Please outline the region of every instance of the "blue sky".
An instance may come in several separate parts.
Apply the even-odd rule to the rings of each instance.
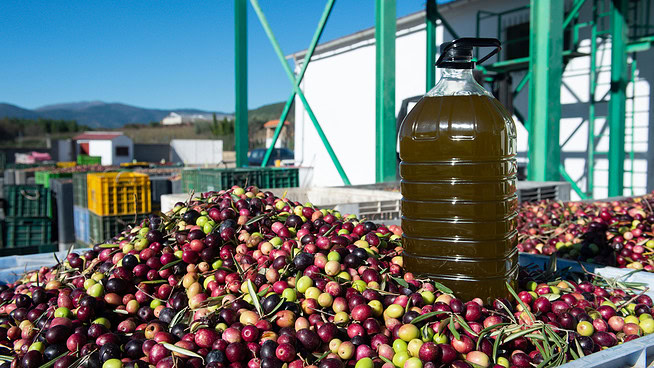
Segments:
[[[234,29],[233,0],[138,0],[121,2],[101,0],[46,0],[12,1],[0,1],[0,49],[4,53],[0,60],[0,101],[32,108],[54,103],[99,100],[107,102],[120,102],[149,108],[176,108],[187,107],[232,112],[234,104]],[[252,8],[248,4],[249,76],[249,107],[286,100],[291,86]],[[309,43],[325,4],[324,0],[259,0],[285,54],[305,49]],[[374,0],[337,0],[321,40],[324,42],[374,25]],[[398,0],[396,13],[401,16],[422,10],[425,0]]]

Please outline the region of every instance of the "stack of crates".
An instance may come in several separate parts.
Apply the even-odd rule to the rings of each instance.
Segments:
[[[74,221],[75,243],[79,246],[87,246],[91,244],[90,236],[88,203],[87,180],[87,173],[74,173],[72,177],[73,179],[73,209]]]
[[[41,185],[6,185],[3,189],[5,204],[5,221],[3,225],[3,246],[0,256],[26,254],[54,251],[58,246],[54,244],[53,223],[53,204],[51,191]]]
[[[124,172],[114,172],[112,173],[90,173],[86,175],[88,214],[88,239],[90,243],[97,243],[107,240],[124,228],[126,224],[137,221],[152,212],[151,189],[151,183],[148,175],[140,173]],[[81,215],[82,221],[82,222],[85,215]]]

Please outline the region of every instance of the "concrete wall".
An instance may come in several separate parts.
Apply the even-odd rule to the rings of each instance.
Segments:
[[[375,49],[374,36],[368,40],[336,50],[314,56],[302,82],[302,87],[310,104],[352,183],[366,184],[375,182]],[[627,132],[625,139],[627,153],[634,147],[633,173],[625,172],[625,187],[631,185],[633,175],[634,190],[625,189],[624,195],[641,194],[654,189],[654,149],[649,149],[654,141],[654,131],[649,129],[652,98],[650,83],[654,80],[654,69],[646,67],[654,63],[654,50],[637,54],[638,65],[636,83],[628,85],[628,96],[627,111]],[[561,91],[562,115],[560,134],[562,157],[566,170],[581,187],[585,188],[588,169],[587,154],[589,83],[589,56],[574,58],[566,64]],[[396,43],[396,112],[403,100],[425,92],[425,37],[424,24],[411,29],[398,31]],[[308,186],[334,186],[343,184],[303,107],[298,98],[295,105],[295,157],[302,165],[315,167],[307,182]],[[610,42],[601,41],[598,55],[598,81],[595,128],[597,150],[595,170],[595,198],[607,197],[608,175],[608,129],[605,118],[608,113],[608,92],[610,85]],[[481,10],[497,12],[527,5],[529,1],[499,0],[491,2],[479,0],[461,1],[440,8],[444,16],[461,37],[474,36],[476,31],[476,14]],[[519,158],[525,160],[528,147],[528,135],[522,124],[517,122]],[[514,99],[514,105],[524,116],[528,115],[528,86]],[[482,21],[481,36],[497,37],[497,20]],[[528,20],[528,11],[504,18],[503,27]],[[590,43],[589,30],[582,30],[579,52],[588,52]],[[588,1],[582,8],[579,22],[585,22],[590,18],[592,2]],[[437,29],[437,43],[450,40],[451,36],[440,25]],[[513,89],[525,73],[513,73]],[[629,157],[625,162],[625,170],[631,170],[632,163]],[[567,0],[566,10],[570,8],[571,1]],[[572,199],[579,198],[572,192]]]

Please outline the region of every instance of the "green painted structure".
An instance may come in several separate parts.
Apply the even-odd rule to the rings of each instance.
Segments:
[[[376,55],[376,156],[376,182],[383,182],[396,180],[396,143],[397,137],[395,107],[395,48],[396,26],[396,0],[377,0],[375,9],[376,21],[375,33]]]
[[[529,180],[568,180],[581,198],[593,197],[596,149],[599,137],[596,133],[597,106],[598,39],[611,39],[611,83],[608,122],[610,133],[608,156],[609,162],[609,196],[619,196],[624,194],[625,159],[631,159],[632,177],[634,152],[625,152],[627,87],[634,78],[637,52],[648,50],[654,40],[654,29],[649,20],[651,0],[575,0],[564,10],[565,0],[530,0],[530,4],[499,12],[477,11],[477,37],[494,37],[488,34],[480,34],[480,22],[493,18],[497,20],[497,36],[505,45],[527,39],[502,39],[502,18],[524,11],[530,11],[529,56],[503,61],[500,53],[493,64],[478,67],[492,80],[494,75],[526,70],[513,91],[514,97],[528,86],[529,94],[528,115],[514,108],[514,113],[526,128],[530,136],[528,176]],[[395,54],[396,0],[375,0],[376,80],[376,182],[396,180]],[[587,171],[585,188],[581,188],[565,170],[560,158],[559,129],[561,115],[560,96],[561,78],[566,60],[582,56],[590,56],[588,119]],[[336,0],[328,0],[297,77],[290,69],[257,0],[250,1],[293,87],[262,165],[266,165],[283,124],[296,97],[302,102],[344,184],[350,184],[346,174],[299,86]],[[246,0],[235,0],[236,130],[237,166],[247,166],[247,51]],[[436,42],[436,27],[441,24],[452,39],[460,37],[438,10],[437,0],[426,0],[426,73],[425,90],[431,89],[435,83],[435,61],[438,50]],[[580,41],[579,32],[583,29],[590,30],[590,53],[577,52]],[[591,20],[579,22],[580,9],[587,4],[592,7]],[[570,34],[570,46],[564,50],[564,31]]]

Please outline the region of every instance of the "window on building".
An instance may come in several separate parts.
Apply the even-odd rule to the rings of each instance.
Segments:
[[[115,155],[118,156],[129,156],[129,147],[127,146],[116,146],[115,149]]]

